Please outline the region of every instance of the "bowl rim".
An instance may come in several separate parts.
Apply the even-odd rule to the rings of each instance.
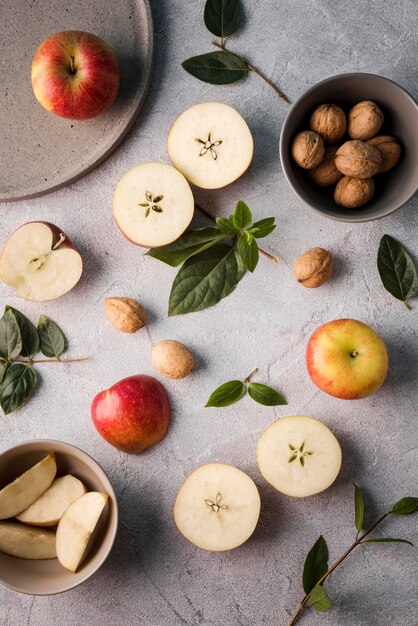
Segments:
[[[66,442],[52,439],[31,439],[13,445],[5,449],[0,452],[0,462],[5,454],[13,450],[21,449],[34,444],[44,445],[46,450],[49,448],[59,453],[64,454],[70,450],[74,450],[82,456],[90,460],[94,465],[97,471],[107,486],[108,494],[111,499],[113,511],[114,521],[112,525],[109,529],[109,544],[107,549],[103,555],[95,564],[91,571],[64,588],[49,592],[38,592],[34,593],[21,588],[17,585],[10,584],[2,580],[0,584],[16,592],[33,596],[50,596],[55,595],[69,591],[80,585],[97,573],[100,568],[108,557],[114,545],[119,525],[119,508],[115,492],[111,483],[107,475],[99,463],[89,454],[77,446]]]
[[[414,190],[410,193],[406,199],[399,202],[391,208],[375,216],[363,216],[360,214],[343,216],[339,215],[331,215],[317,208],[308,202],[296,186],[292,183],[288,174],[289,165],[285,164],[284,156],[287,161],[288,146],[285,147],[283,137],[285,128],[291,119],[292,113],[302,101],[319,87],[326,84],[342,78],[357,78],[359,77],[376,79],[385,83],[391,83],[394,87],[403,92],[407,98],[415,108],[418,114],[418,103],[412,95],[403,87],[393,80],[384,76],[368,72],[350,72],[330,76],[314,84],[308,89],[296,100],[287,114],[282,126],[279,143],[280,157],[280,162],[286,181],[295,194],[302,200],[303,204],[307,206],[318,214],[329,219],[347,223],[363,223],[373,221],[384,218],[394,213],[407,203],[418,191],[418,177]]]

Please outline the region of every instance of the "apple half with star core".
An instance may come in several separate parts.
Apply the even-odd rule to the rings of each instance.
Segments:
[[[311,336],[308,342],[306,354],[306,360],[308,372],[312,380],[318,388],[332,396],[349,400],[365,398],[378,390],[385,380],[388,369],[388,355],[386,347],[383,341],[375,331],[365,323],[352,319],[339,319],[327,323],[317,329]]]
[[[61,117],[73,120],[83,120],[99,116],[112,105],[118,93],[120,82],[120,73],[117,58],[111,47],[100,38],[93,34],[80,31],[67,31],[50,35],[39,47],[32,61],[31,77],[34,94],[41,105],[47,110]]]
[[[137,375],[123,379],[108,389],[97,394],[92,403],[91,414],[94,425],[101,436],[110,444],[122,451],[135,454],[141,452],[148,447],[159,442],[165,435],[168,429],[170,420],[170,404],[168,396],[162,384],[153,377],[145,375]]]

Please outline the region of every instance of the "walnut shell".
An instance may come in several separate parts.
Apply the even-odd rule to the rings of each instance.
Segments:
[[[381,165],[381,157],[377,148],[359,140],[346,141],[337,151],[335,162],[337,168],[345,175],[354,178],[364,179],[369,178],[378,173]]]
[[[378,173],[383,173],[391,169],[398,161],[401,153],[401,148],[397,140],[393,136],[380,135],[368,140],[367,143],[377,148],[381,156],[382,162]]]
[[[299,256],[294,266],[294,273],[299,283],[308,288],[315,288],[320,286],[327,281],[331,274],[333,265],[333,260],[331,255],[327,250],[320,247],[314,247]]]
[[[140,303],[132,299],[124,297],[111,297],[105,299],[105,310],[108,320],[114,327],[122,332],[129,333],[133,333],[135,332],[144,326],[147,320],[146,312]]]
[[[298,134],[293,141],[292,148],[292,155],[297,164],[304,169],[310,169],[318,165],[323,159],[325,149],[322,138],[318,134],[311,131],[303,131]]]
[[[179,379],[188,375],[194,367],[194,357],[188,348],[179,342],[174,340],[163,340],[152,346],[152,363],[155,369],[161,374],[171,379]]]
[[[362,206],[368,202],[373,197],[374,191],[374,182],[372,178],[366,179],[358,179],[345,176],[338,183],[335,189],[334,198],[336,203],[347,208],[357,208]]]
[[[346,126],[347,126],[345,113],[340,107],[334,104],[322,104],[315,109],[312,114],[310,120],[310,129],[321,136],[325,144],[334,144],[340,141],[346,132]]]
[[[317,166],[309,171],[309,175],[316,184],[320,186],[327,186],[335,184],[341,179],[343,175],[337,168],[335,164],[335,158],[338,147],[327,147],[325,150],[325,154],[322,162]]]
[[[378,133],[384,121],[384,116],[381,110],[374,102],[368,101],[363,101],[354,106],[348,113],[348,135],[353,139],[365,140],[369,139]]]

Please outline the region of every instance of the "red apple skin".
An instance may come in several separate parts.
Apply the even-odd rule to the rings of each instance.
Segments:
[[[97,394],[92,403],[91,414],[93,422],[98,432],[108,443],[125,452],[135,454],[160,441],[165,435],[168,429],[170,420],[170,403],[166,392],[162,384],[154,378],[146,375],[137,375],[123,379],[108,389]]]
[[[41,44],[33,58],[31,75],[33,91],[37,99],[44,108],[61,117],[74,120],[84,120],[98,116],[111,106],[117,95],[120,83],[120,75],[118,61],[111,47],[100,38],[92,34],[79,31],[67,31],[52,35]]]
[[[342,319],[329,322],[318,328],[311,336],[308,342],[306,354],[306,361],[308,372],[312,380],[317,387],[328,394],[337,398],[349,400],[365,398],[378,390],[385,380],[388,369],[388,355],[386,347],[379,335],[370,327],[362,322],[351,319]]]

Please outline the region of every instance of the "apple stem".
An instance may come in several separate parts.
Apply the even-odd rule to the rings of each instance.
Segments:
[[[54,250],[56,250],[67,238],[65,234],[64,233],[60,233],[58,242],[51,248]]]
[[[250,381],[250,380],[255,374],[258,370],[258,368],[255,368],[244,380],[243,382],[244,384]]]
[[[22,362],[30,364],[43,363],[49,363],[53,362],[66,363],[71,363],[76,362],[87,361],[92,359],[92,357],[83,357],[85,358],[71,359],[41,359],[35,360],[24,361]]]
[[[71,55],[70,56],[70,70],[73,75],[75,72],[75,57]]]

